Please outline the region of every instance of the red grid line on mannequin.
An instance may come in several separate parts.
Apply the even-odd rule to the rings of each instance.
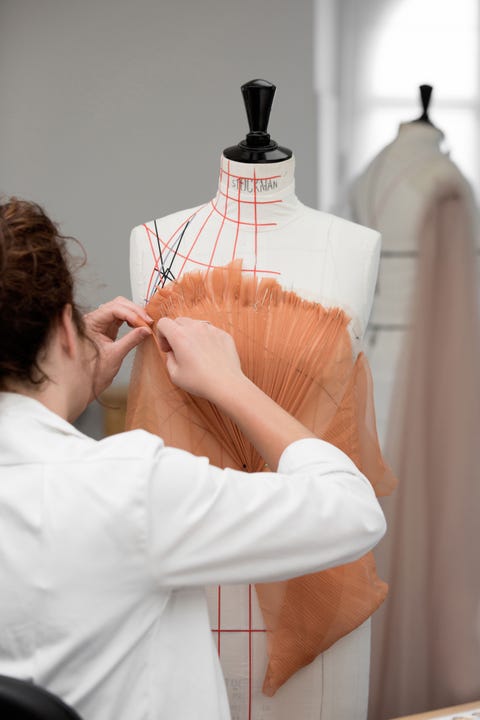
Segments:
[[[153,235],[157,238],[156,234],[148,228],[147,224],[145,222],[143,226],[146,232],[154,260],[154,265],[149,279],[146,297],[149,299],[152,284],[155,272],[159,272],[158,263],[160,256],[155,254],[155,251],[152,245],[151,238],[150,236]],[[158,238],[159,242],[162,242],[163,248],[165,250],[171,250],[170,244],[179,231],[186,226],[198,211],[195,211],[178,226],[171,235],[167,242],[163,241]]]
[[[210,266],[207,271],[207,274],[212,266],[213,268],[213,260],[218,244],[225,222],[227,216],[228,202],[228,194],[230,178],[231,177],[227,176],[227,185],[225,199],[225,203],[224,216],[221,223],[220,227],[217,233],[217,235],[212,251],[209,261]]]
[[[226,234],[226,219],[235,226],[232,260],[236,258],[239,235],[242,227],[247,228],[253,243],[254,268],[242,268],[242,271],[256,276],[260,273],[280,275],[280,271],[262,270],[258,268],[258,238],[259,227],[276,227],[278,222],[259,223],[259,206],[279,205],[283,199],[259,201],[257,184],[259,180],[264,181],[274,180],[282,176],[276,175],[266,178],[258,178],[254,168],[252,178],[230,173],[230,162],[228,162],[228,170],[220,169],[220,180],[217,198],[210,202],[211,208],[203,222],[186,254],[179,252],[179,243],[176,245],[176,237],[198,211],[194,213],[182,223],[166,242],[158,235],[157,227],[155,232],[145,225],[151,251],[155,264],[149,285],[150,290],[153,281],[154,273],[160,271],[158,264],[161,259],[164,250],[175,251],[175,256],[182,260],[181,269],[175,274],[178,280],[188,261],[205,269],[207,273],[216,266],[214,262],[222,234]],[[266,628],[253,627],[253,586],[248,584],[248,620],[245,627],[222,627],[222,613],[223,607],[222,586],[217,586],[216,628],[212,628],[211,632],[217,634],[216,642],[218,654],[220,658],[223,648],[222,633],[248,635],[248,720],[252,719],[253,689],[253,634],[266,633]],[[195,247],[203,234],[208,235],[204,230],[215,212],[221,217],[220,227],[216,231],[216,235],[207,263],[191,257]],[[237,204],[236,218],[229,216],[229,200]],[[253,199],[242,199],[242,191],[247,187],[251,188]],[[231,178],[237,178],[236,193],[231,195]],[[248,220],[242,220],[242,209],[246,212],[248,207]],[[223,209],[220,208],[220,197],[224,198]],[[226,187],[221,188],[223,177]],[[200,209],[205,210],[209,204]],[[151,241],[155,238],[157,244]],[[158,252],[161,246],[163,252]]]
[[[254,254],[255,258],[254,271],[254,278],[256,279],[257,270],[258,252],[258,226],[257,203],[257,195],[256,182],[257,180],[255,168],[254,169],[253,177],[254,207],[254,216],[255,220],[254,235]]]
[[[224,224],[227,219],[236,224],[236,231],[232,256],[232,260],[236,258],[236,253],[240,226],[254,227],[254,255],[255,259],[253,271],[254,277],[258,272],[258,226],[276,226],[278,223],[258,223],[257,204],[270,205],[283,201],[258,201],[256,184],[257,180],[255,169],[252,179],[230,173],[230,161],[228,161],[228,169],[226,173],[222,168],[220,174],[220,187],[222,182],[223,172],[227,176],[226,193],[219,189],[219,195],[225,198],[224,213],[219,210],[218,203],[212,202],[212,206],[222,218],[221,226],[218,232],[213,250],[210,259],[210,265],[213,265],[213,259]],[[248,584],[248,627],[244,629],[236,628],[222,628],[221,620],[222,586],[217,587],[217,628],[212,628],[212,632],[217,634],[217,649],[219,657],[221,657],[221,633],[240,633],[248,635],[248,720],[251,720],[252,712],[252,681],[253,659],[253,633],[265,633],[266,629],[253,628],[252,605],[252,585]],[[253,200],[244,201],[241,197],[242,181],[249,181],[253,179]],[[241,220],[241,210],[244,205],[253,205],[254,217],[254,223]],[[228,216],[228,200],[236,201],[237,209],[237,215],[236,220]],[[237,198],[232,197],[229,193],[231,176],[241,181],[237,183]],[[274,176],[273,179],[281,176]]]
[[[256,231],[258,227],[273,227],[278,226],[276,222],[263,223],[242,221],[237,218],[236,219],[229,217],[224,213],[219,210],[218,205],[215,204],[214,200],[212,200],[211,203],[213,209],[212,212],[215,211],[223,218],[230,221],[238,224],[253,227]],[[253,202],[255,213],[256,217],[256,204],[257,203]]]
[[[211,628],[211,632],[216,633],[245,633],[243,634],[252,633],[265,633],[268,631],[263,628],[241,629],[233,628],[224,628],[222,627],[219,631],[218,628]]]
[[[217,624],[218,629],[217,638],[217,649],[219,657],[221,656],[221,596],[222,590],[220,584],[218,587],[217,607],[218,611]],[[210,259],[210,263],[212,263],[214,255],[220,235],[225,223],[225,217],[222,221]],[[225,215],[227,214],[228,200],[228,194],[230,179],[230,175],[227,175],[227,185],[225,199]],[[223,172],[223,168],[220,169],[220,180],[219,185],[221,185]],[[237,236],[238,234],[238,224],[237,226]]]
[[[154,273],[160,269],[157,266],[160,255],[156,254],[151,242],[150,236],[157,237],[154,231],[147,227],[149,226],[144,225],[145,230],[149,239],[150,246],[152,253],[155,265],[152,272],[152,278]],[[199,266],[202,268],[210,268],[221,267],[215,265],[211,266],[207,263],[199,260],[188,258],[191,263]],[[265,269],[257,269],[257,272],[260,273],[272,275],[281,275],[280,271],[277,271]],[[253,269],[249,268],[242,268],[242,273],[253,273]],[[163,248],[170,249],[167,244],[167,242],[159,238]],[[179,252],[177,252],[177,257],[184,259],[186,256]]]
[[[242,180],[251,180],[253,179],[246,176],[238,175],[237,175],[230,172],[230,160],[228,163],[228,171],[222,169],[223,174],[224,173],[231,178],[234,178]],[[263,178],[256,178],[264,181],[273,180],[281,178],[281,175],[273,175],[275,176],[270,176]]]
[[[253,227],[254,231],[254,268],[242,268],[243,272],[251,273],[255,276],[259,273],[275,275],[281,275],[278,271],[258,269],[258,227],[274,227],[278,224],[274,222],[262,223],[258,222],[258,205],[271,205],[284,202],[280,199],[263,201],[258,199],[257,189],[257,181],[274,181],[282,176],[276,175],[258,179],[254,168],[253,178],[235,174],[230,172],[230,161],[228,161],[228,169],[220,168],[220,187],[223,177],[226,176],[226,193],[219,187],[217,198],[221,196],[225,198],[223,213],[215,199],[210,202],[212,209],[203,222],[186,254],[179,252],[180,239],[174,248],[175,238],[182,229],[186,228],[194,216],[208,205],[207,203],[193,213],[178,226],[167,241],[158,236],[157,229],[154,233],[145,223],[144,225],[154,263],[149,279],[146,297],[148,301],[155,288],[159,278],[162,274],[164,282],[171,269],[171,264],[166,275],[162,253],[168,251],[175,253],[173,260],[177,257],[183,261],[175,277],[171,275],[169,279],[178,279],[184,270],[188,262],[206,269],[207,274],[210,269],[217,267],[214,261],[226,220],[236,225],[232,254],[232,261],[236,257],[239,235],[241,226]],[[208,263],[192,258],[192,254],[199,239],[212,216],[215,211],[222,219],[216,237]],[[241,219],[241,210],[243,203],[247,206],[253,205],[254,222],[246,221]],[[242,200],[242,190],[250,181],[253,192],[253,200]],[[237,203],[237,218],[228,216],[228,204],[229,200]],[[230,178],[237,178],[237,197],[230,196]],[[157,242],[157,251],[152,241],[153,235]],[[157,281],[154,280],[157,273]]]
[[[233,260],[235,259],[239,233],[240,229],[241,201],[240,199],[241,191],[241,187],[239,182],[237,185],[237,222],[236,231],[233,250],[232,259]],[[230,161],[228,161],[228,167],[230,170]]]
[[[217,630],[213,630],[213,632],[217,632],[217,649],[219,657],[221,653],[221,586],[218,586],[217,597]]]
[[[229,200],[230,200],[244,204],[253,204],[256,202],[257,205],[263,205],[278,204],[283,202],[283,199],[261,201],[249,200],[240,199],[239,197],[234,197],[223,192],[223,191],[219,190],[218,193]],[[241,189],[239,185],[239,190],[241,193]]]
[[[213,213],[213,209],[208,215],[204,221],[195,238],[187,254],[184,259],[183,263],[178,272],[177,277],[181,275],[184,268],[190,257],[192,252],[195,247],[202,232]]]
[[[154,276],[156,271],[158,272],[158,265],[159,255],[156,257],[155,252],[153,245],[150,235],[149,229],[147,227],[144,223],[144,227],[146,231],[147,237],[150,247],[150,249],[154,258],[154,264],[149,280],[147,288],[146,299],[148,301]]]

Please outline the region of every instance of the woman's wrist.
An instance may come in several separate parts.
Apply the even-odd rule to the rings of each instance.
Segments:
[[[249,379],[244,375],[237,378],[223,390],[218,393],[215,403],[220,410],[230,417],[254,446],[272,470],[276,470],[280,458],[286,447],[297,440],[316,437],[310,431],[267,395]]]
[[[220,409],[224,413],[233,419],[241,409],[246,399],[254,401],[256,395],[263,392],[243,373],[238,373],[229,378],[225,378],[221,383],[217,383],[212,391],[211,395],[208,399]]]

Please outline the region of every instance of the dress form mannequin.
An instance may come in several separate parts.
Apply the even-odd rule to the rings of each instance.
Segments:
[[[475,251],[478,236],[476,203],[469,182],[442,147],[443,133],[431,123],[427,113],[432,87],[420,86],[423,114],[413,121],[401,123],[397,137],[378,154],[353,184],[351,195],[352,216],[382,232],[383,248],[377,295],[372,312],[374,342],[369,350],[380,417],[385,433],[385,451],[401,481],[397,492],[383,504],[390,533],[375,551],[381,576],[390,583],[390,597],[373,620],[370,714],[371,720],[383,720],[456,704],[478,696],[480,655],[477,631],[479,589],[474,537],[477,525],[478,491],[478,437],[480,424],[478,367],[480,360],[478,305]],[[448,539],[448,549],[444,549],[443,538]],[[445,499],[451,489],[453,498]]]
[[[284,288],[329,307],[341,306],[351,318],[350,330],[357,349],[367,324],[376,281],[381,239],[378,233],[328,214],[306,207],[296,198],[294,184],[294,159],[290,150],[276,146],[266,131],[275,87],[263,81],[253,81],[243,87],[251,130],[244,142],[225,150],[222,156],[218,193],[209,203],[140,225],[132,230],[130,263],[133,299],[140,304],[148,301],[157,287],[190,272],[226,265],[236,258],[243,258],[243,271],[258,276],[274,277]],[[297,716],[298,720],[366,718],[370,644],[370,621],[339,641],[308,666],[298,672],[272,697],[265,697],[261,691],[266,663],[264,623],[253,590],[249,585],[208,589],[211,620],[229,695],[232,717],[239,720],[281,720]]]
[[[438,187],[459,177],[458,169],[441,147],[445,134],[430,121],[428,113],[432,90],[430,85],[419,86],[421,115],[412,121],[400,123],[397,137],[381,151],[355,180],[350,191],[350,215],[353,220],[379,230],[382,236],[382,254],[376,292],[366,344],[375,384],[375,400],[377,415],[377,426],[381,442],[385,444],[396,367],[404,344],[410,316],[410,305],[416,276],[419,228],[427,205]]]

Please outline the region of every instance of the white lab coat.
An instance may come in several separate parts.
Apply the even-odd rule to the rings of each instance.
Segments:
[[[281,457],[278,474],[249,474],[211,467],[206,459],[163,446],[162,440],[143,431],[133,431],[95,442],[35,400],[15,394],[0,393],[0,673],[34,680],[69,701],[86,720],[224,720],[230,716],[224,684],[209,625],[203,588],[205,584],[272,580],[307,573],[354,560],[373,547],[385,532],[384,518],[370,485],[344,453],[318,439],[301,440],[289,446]]]

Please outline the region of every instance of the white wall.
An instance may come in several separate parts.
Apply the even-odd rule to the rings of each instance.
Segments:
[[[278,85],[269,128],[273,138],[294,151],[297,159],[297,190],[302,201],[314,206],[316,197],[316,128],[313,80],[313,9],[311,0],[80,0],[0,0],[0,192],[40,201],[67,233],[79,237],[88,252],[89,264],[82,274],[81,300],[92,307],[118,294],[129,295],[128,240],[131,227],[143,221],[204,202],[215,193],[221,149],[242,140],[248,128],[239,85],[258,76]]]

